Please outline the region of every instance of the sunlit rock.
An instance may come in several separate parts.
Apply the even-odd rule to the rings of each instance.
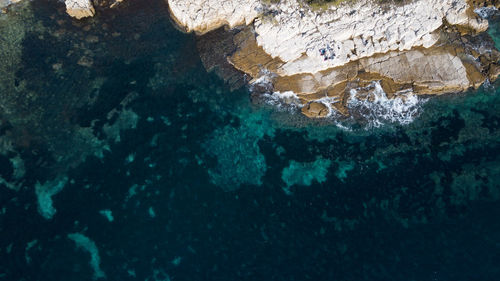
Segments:
[[[89,0],[65,0],[66,10],[67,13],[71,16],[77,19],[81,19],[87,17],[91,17],[95,15],[95,10],[93,5],[91,1]]]

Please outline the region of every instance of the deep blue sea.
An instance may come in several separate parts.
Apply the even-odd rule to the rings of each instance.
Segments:
[[[500,281],[500,82],[488,83],[476,91],[441,96],[422,100],[413,121],[407,124],[382,120],[375,127],[368,122],[311,121],[301,115],[298,109],[252,103],[246,87],[234,91],[219,77],[202,66],[195,35],[179,32],[170,21],[167,6],[162,0],[127,0],[120,8],[98,12],[97,17],[77,22],[65,14],[63,2],[44,0],[27,2],[0,16],[0,280],[127,280],[168,281],[235,280],[430,281]],[[500,23],[492,19],[489,31],[500,47]]]

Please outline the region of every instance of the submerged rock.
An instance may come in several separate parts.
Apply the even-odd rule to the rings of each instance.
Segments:
[[[52,219],[56,212],[56,210],[53,206],[53,201],[52,197],[58,193],[61,192],[64,187],[68,181],[68,177],[61,177],[63,178],[58,178],[52,181],[48,181],[42,184],[38,183],[35,186],[35,192],[37,197],[38,205],[38,210],[41,215],[46,219]]]
[[[106,274],[101,268],[101,261],[98,248],[95,242],[88,237],[83,234],[79,233],[71,233],[67,235],[67,238],[75,242],[77,248],[79,248],[89,253],[90,257],[90,265],[94,272],[93,278],[94,280],[101,279],[106,279]]]
[[[290,161],[289,166],[284,168],[282,172],[282,179],[286,184],[287,188],[288,188],[294,185],[298,185],[309,186],[315,181],[319,183],[326,182],[328,170],[331,164],[331,160],[327,159],[319,158],[312,162],[308,162],[304,163],[293,161],[295,160]]]

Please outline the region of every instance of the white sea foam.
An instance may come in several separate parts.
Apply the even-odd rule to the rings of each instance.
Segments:
[[[251,84],[251,85],[266,84],[271,84],[272,82],[270,75],[263,75],[253,81]]]
[[[273,90],[273,81],[276,76],[276,74],[266,69],[262,69],[259,74],[259,77],[250,82],[250,91],[252,92],[261,93],[260,97],[262,98],[264,102],[282,110],[294,110],[303,106],[300,101],[299,97],[292,91],[288,91],[282,92]]]
[[[350,89],[350,96],[347,103],[347,106],[354,119],[362,118],[358,121],[367,121],[367,128],[374,127],[379,127],[385,124],[392,123],[405,125],[410,123],[419,115],[421,106],[426,100],[417,96],[410,90],[405,90],[395,93],[395,97],[389,99],[378,81],[375,81],[366,87],[354,89]],[[267,104],[271,105],[280,110],[296,110],[302,108],[303,106],[298,95],[292,91],[278,92],[280,91],[273,91],[273,84],[274,74],[267,70],[262,70],[259,77],[250,83],[250,91],[260,91],[263,99]],[[332,106],[340,101],[338,97],[330,97],[326,96],[314,101],[324,104],[328,108],[328,112],[327,116],[339,127],[346,130],[351,130],[349,126],[345,126],[342,115]]]
[[[262,69],[259,74],[259,77],[250,82],[250,89],[252,92],[254,88],[258,86],[263,87],[267,89],[272,89],[273,83],[273,79],[277,75],[266,69]]]
[[[317,100],[315,101],[324,104],[328,109],[329,113],[328,111],[327,117],[331,117],[336,111],[332,106],[333,103],[335,103],[339,102],[339,99],[336,97],[324,97]]]
[[[394,123],[406,125],[410,123],[419,115],[421,105],[427,100],[418,97],[411,91],[409,90],[398,92],[395,97],[389,99],[383,90],[379,82],[374,82],[366,88],[351,89],[350,96],[347,105],[350,110],[354,110],[364,119],[368,122],[368,127],[379,127],[384,124],[389,123]],[[362,90],[368,94],[362,97],[358,94]]]
[[[281,92],[277,91],[276,92],[268,93],[264,93],[263,96],[265,99],[266,103],[275,106],[280,109],[293,109],[300,108],[303,106],[300,101],[298,96],[292,91]]]
[[[495,93],[495,88],[494,86],[489,79],[486,79],[482,86],[483,86],[483,87],[486,92]]]
[[[482,7],[474,9],[474,12],[480,17],[484,19],[487,19],[491,17],[497,13],[498,11],[499,10],[495,7],[494,6],[490,7]]]

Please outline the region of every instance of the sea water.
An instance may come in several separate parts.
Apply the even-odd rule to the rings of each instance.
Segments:
[[[434,280],[495,280],[500,274],[500,84],[495,82],[470,92],[423,99],[412,96],[390,102],[374,83],[375,102],[369,105],[352,97],[351,108],[361,107],[365,120],[338,121],[334,115],[320,122],[300,116],[298,107],[283,111],[275,105],[282,96],[293,100],[293,95],[274,93],[272,105],[252,105],[247,88],[231,92],[226,84],[213,73],[207,73],[199,59],[194,35],[180,33],[170,22],[165,2],[149,0],[127,2],[120,8],[98,14],[96,18],[77,21],[65,16],[63,4],[52,1],[28,1],[19,15],[3,15],[0,22],[2,45],[1,115],[0,192],[0,280]],[[499,25],[495,22],[488,32],[498,38]]]

